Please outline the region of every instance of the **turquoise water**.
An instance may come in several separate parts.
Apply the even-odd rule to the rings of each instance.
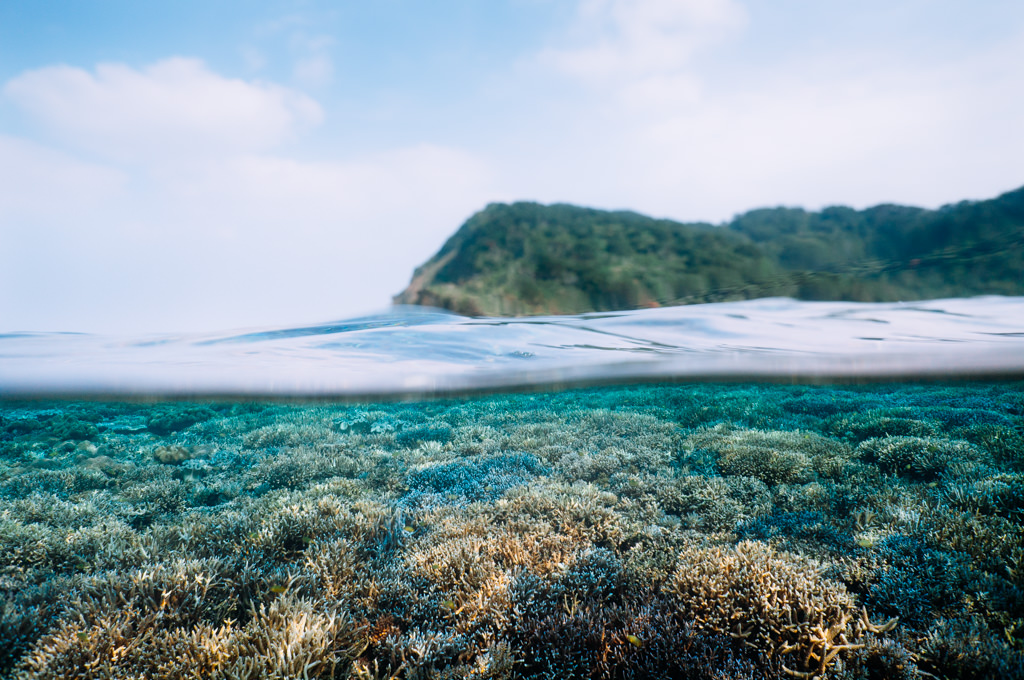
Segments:
[[[333,324],[188,337],[110,338],[77,335],[11,334],[0,338],[0,669],[2,677],[677,678],[1024,678],[1024,300],[981,298],[896,305],[763,301],[547,319],[477,320],[411,309]]]

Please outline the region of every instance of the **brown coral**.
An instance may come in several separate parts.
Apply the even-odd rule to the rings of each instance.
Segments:
[[[166,446],[159,446],[154,449],[153,454],[154,459],[163,464],[174,465],[179,465],[184,462],[190,460],[193,456],[192,451],[184,446],[176,445],[170,445]]]
[[[732,548],[719,546],[683,551],[677,570],[666,586],[677,598],[681,609],[707,631],[728,635],[742,645],[780,659],[792,676],[808,678],[824,672],[840,653],[863,647],[860,638],[869,630],[887,630],[896,624],[891,622],[882,627],[874,626],[858,613],[855,601],[842,585],[822,579],[822,565],[790,553],[778,552],[761,543],[745,541]]]

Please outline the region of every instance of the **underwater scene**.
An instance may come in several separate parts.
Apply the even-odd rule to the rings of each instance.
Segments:
[[[117,341],[89,336],[7,335],[0,345],[0,678],[663,678],[735,680],[761,678],[1024,678],[1024,384],[1020,298],[983,298],[896,306],[775,300],[541,320],[471,320],[430,311],[320,326],[188,339]]]

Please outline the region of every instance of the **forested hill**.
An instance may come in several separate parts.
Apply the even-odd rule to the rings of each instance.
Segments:
[[[408,288],[394,298],[396,303],[440,306],[467,315],[518,315],[575,313],[775,296],[814,300],[890,301],[990,294],[1024,295],[1024,187],[990,200],[959,203],[932,210],[886,204],[862,210],[834,206],[815,213],[795,208],[759,209],[740,215],[727,224],[681,223],[625,212],[611,212],[560,204],[546,206],[534,203],[492,204],[469,219],[428,262],[417,269]]]

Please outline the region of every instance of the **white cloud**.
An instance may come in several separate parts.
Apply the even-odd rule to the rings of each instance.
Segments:
[[[145,330],[197,330],[335,318],[383,307],[407,284],[413,268],[429,257],[458,224],[494,196],[487,168],[475,156],[452,148],[422,144],[345,160],[305,161],[260,149],[256,142],[214,145],[201,154],[184,156],[176,148],[154,145],[126,166],[118,157],[103,164],[80,161],[70,154],[16,138],[0,137],[0,221],[0,329],[140,331]],[[167,133],[198,140],[217,131],[216,120],[197,125],[179,108],[155,117],[138,105],[131,122],[135,129],[107,143],[117,144]],[[237,82],[210,73],[208,101],[219,101],[236,91]],[[6,91],[21,97],[37,82],[23,75]],[[115,107],[119,98],[95,96],[88,115],[101,117],[100,102]],[[244,85],[243,92],[276,93],[282,88]],[[264,139],[293,130],[283,123],[263,135]],[[87,81],[110,83],[110,78],[85,76]],[[120,65],[113,72],[139,74]]]
[[[74,219],[100,208],[111,201],[122,199],[129,179],[126,174],[116,169],[97,164],[84,162],[68,155],[22,139],[0,135],[0,220],[9,230],[24,229],[41,221]]]
[[[5,84],[4,94],[71,144],[120,160],[151,159],[157,157],[192,157],[228,151],[269,149],[292,137],[300,128],[320,122],[324,113],[316,102],[304,94],[277,85],[226,78],[210,71],[200,60],[175,57],[138,70],[122,64],[99,64],[93,73],[69,66],[54,66],[26,72]]]
[[[969,58],[947,56],[936,41],[933,53],[911,53],[902,45],[875,44],[869,51],[855,44],[836,47],[824,41],[795,53],[765,51],[763,61],[737,60],[724,51],[740,39],[765,45],[764,26],[747,21],[743,8],[728,1],[580,0],[572,27],[535,58],[533,76],[551,82],[580,82],[584,87],[567,89],[561,108],[551,107],[564,131],[558,151],[542,166],[521,163],[508,174],[521,195],[614,208],[629,208],[683,220],[725,220],[735,213],[761,206],[784,204],[815,208],[835,203],[862,207],[888,201],[933,206],[963,198],[987,198],[1024,182],[1024,136],[1017,132],[1024,96],[1019,67],[1024,57],[1024,40],[976,46]],[[532,160],[543,150],[523,151]]]
[[[190,172],[164,177],[148,196],[147,229],[122,247],[120,255],[96,254],[121,281],[133,281],[132,286],[102,284],[107,306],[137,309],[132,318],[116,323],[163,329],[203,329],[322,320],[383,308],[408,282],[414,268],[426,260],[463,220],[494,196],[488,172],[473,155],[424,144],[347,161],[305,162],[282,156],[249,154],[226,157]],[[140,304],[138,300],[160,301],[160,306]]]
[[[302,35],[295,35],[292,39],[292,51],[299,55],[296,59],[293,69],[293,75],[298,82],[309,87],[321,87],[330,83],[334,73],[334,64],[329,52],[330,48],[334,43],[333,39],[328,36],[319,36],[309,37]]]
[[[476,157],[454,149],[424,144],[346,161],[312,162],[265,154],[234,155],[161,178],[162,201],[167,204],[169,221],[182,225],[185,234],[200,232],[206,237],[240,245],[248,239],[325,240],[337,245],[329,255],[357,266],[369,261],[379,270],[390,257],[408,264],[407,276],[418,259],[425,259],[479,201],[486,200],[490,179],[486,166]]]
[[[934,206],[964,198],[987,198],[1024,182],[1024,135],[1016,134],[1016,113],[1024,104],[1019,74],[1007,66],[1024,58],[1021,48],[995,47],[968,63],[900,64],[881,58],[850,63],[840,55],[820,55],[814,64],[790,64],[738,88],[721,89],[695,106],[663,111],[656,120],[635,117],[622,141],[637,171],[628,176],[647,203],[670,207],[677,215],[688,204],[705,204],[702,213],[721,216],[762,205],[791,204],[814,208],[834,203],[864,207],[886,201]],[[744,204],[736,205],[736,194],[742,195]]]
[[[297,60],[294,67],[294,76],[298,81],[311,86],[321,86],[329,83],[333,76],[334,68],[332,59],[327,54],[315,54]]]
[[[747,14],[735,0],[581,0],[566,46],[552,47],[542,52],[541,59],[554,65],[562,71],[592,83],[627,80],[632,81],[673,76],[688,66],[695,51],[719,41],[745,24]]]

